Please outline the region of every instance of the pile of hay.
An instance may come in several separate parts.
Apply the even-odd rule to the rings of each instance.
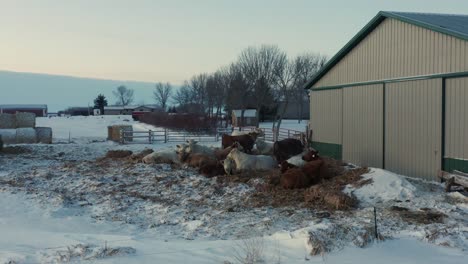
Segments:
[[[105,158],[116,159],[125,158],[130,156],[134,153],[132,151],[126,150],[109,150],[106,154]]]
[[[403,207],[395,206],[391,206],[391,211],[395,212],[405,221],[411,223],[420,224],[443,223],[445,218],[448,216],[440,212],[427,208],[423,208],[417,211],[412,211],[407,208]]]
[[[49,127],[37,127],[35,128],[36,132],[37,140],[38,143],[51,144],[52,142],[52,129]]]
[[[1,115],[0,113],[0,129],[12,129],[16,128],[16,122],[15,115],[11,114],[2,113]]]
[[[132,132],[133,131],[133,127],[130,125],[115,125],[111,126],[108,126],[108,140],[111,140],[116,142],[120,142],[121,140],[121,130],[124,131],[128,131]],[[132,139],[130,138],[126,140],[128,141],[132,141]]]
[[[37,116],[33,113],[21,112],[19,112],[15,114],[16,122],[16,128],[31,128],[35,127],[36,117]]]
[[[34,128],[19,128],[17,129],[16,130],[16,143],[19,144],[23,144],[23,143],[27,144],[36,143],[37,141],[36,132]]]

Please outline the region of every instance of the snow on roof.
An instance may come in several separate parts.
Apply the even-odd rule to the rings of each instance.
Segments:
[[[256,117],[256,109],[246,109],[244,112],[244,117]],[[233,114],[237,117],[240,117],[241,115],[242,110],[233,110]]]
[[[4,105],[0,105],[0,108],[3,109],[47,109],[47,105],[45,104],[2,104]]]

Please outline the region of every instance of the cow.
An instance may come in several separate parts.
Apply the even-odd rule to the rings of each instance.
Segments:
[[[255,143],[256,137],[259,135],[256,133],[251,133],[249,134],[237,136],[232,136],[224,134],[222,136],[222,146],[223,148],[227,148],[232,145],[236,142],[240,142],[238,143],[243,147],[246,152],[251,153],[253,147]]]
[[[153,163],[158,164],[163,163],[176,164],[180,164],[179,158],[177,153],[175,150],[171,149],[162,149],[164,150],[159,150],[149,154],[144,157],[143,157],[142,161],[147,164]]]
[[[237,172],[255,170],[270,170],[277,167],[277,163],[271,156],[261,155],[250,155],[242,152],[237,149],[233,149],[228,155],[224,162],[224,167],[227,168],[226,173],[231,173],[232,171]],[[232,168],[232,161],[234,161],[235,169]],[[228,159],[228,164],[226,161]]]
[[[229,147],[224,149],[215,149],[215,153],[216,159],[220,161],[225,159],[232,149],[237,148],[242,151],[243,151],[243,147],[237,142],[236,142]]]
[[[179,153],[179,158],[182,162],[187,164],[191,167],[199,168],[206,164],[211,163],[216,163],[217,161],[216,159],[212,157],[202,153],[196,153],[185,155],[185,153]]]
[[[304,148],[304,147],[301,141],[296,139],[289,138],[278,141],[276,141],[273,146],[273,153],[276,158],[277,162],[280,163],[285,160],[286,160],[295,155],[297,155],[303,152]]]
[[[261,139],[256,139],[255,143],[258,154],[265,155],[273,155],[273,147],[274,143],[272,142],[266,142],[265,140]]]
[[[302,156],[302,160],[307,161],[311,161],[316,160],[320,158],[319,154],[317,150],[311,148],[309,151]]]
[[[280,167],[280,171],[281,173],[285,173],[288,169],[292,168],[296,168],[298,167],[294,165],[289,163],[285,160],[286,161],[281,162]]]
[[[196,140],[191,139],[186,141],[187,144],[177,145],[176,144],[177,149],[177,153],[180,155],[182,159],[185,159],[184,155],[186,156],[190,154],[201,153],[201,154],[205,154],[212,157],[215,157],[215,151],[214,149],[207,146],[201,145],[200,146]]]
[[[199,173],[207,177],[212,177],[216,176],[223,175],[225,174],[225,170],[222,162],[218,161],[214,162],[209,162],[202,165],[199,169]]]
[[[236,171],[236,166],[235,161],[231,158],[227,157],[225,160],[221,161],[224,170],[227,175],[229,176],[235,173]]]
[[[280,182],[283,188],[288,189],[306,188],[310,186],[311,185],[311,181],[309,177],[303,172],[301,168],[291,168],[283,174],[281,175]]]
[[[323,171],[322,167],[324,167],[324,163],[323,159],[318,159],[306,163],[303,167],[302,170],[304,173],[310,180],[312,184],[315,184],[320,182],[323,176],[324,171]]]

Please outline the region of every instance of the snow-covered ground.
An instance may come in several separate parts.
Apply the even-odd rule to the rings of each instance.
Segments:
[[[254,244],[263,249],[262,258],[266,263],[461,263],[466,261],[468,245],[468,207],[465,198],[445,194],[440,184],[417,181],[379,169],[373,169],[363,177],[373,181],[358,188],[348,185],[346,192],[354,194],[361,202],[360,208],[351,212],[337,212],[328,217],[319,216],[315,210],[298,207],[246,206],[246,198],[256,191],[250,184],[220,181],[215,178],[206,178],[189,169],[172,167],[167,165],[148,165],[140,163],[101,159],[109,149],[130,149],[136,154],[146,148],[175,147],[171,144],[146,145],[138,144],[122,146],[112,142],[105,142],[108,124],[132,124],[135,130],[150,129],[147,125],[132,121],[129,117],[105,116],[101,117],[39,118],[36,125],[53,127],[55,144],[22,146],[31,152],[14,155],[0,155],[0,263],[41,263],[77,261],[97,263],[222,263],[226,261],[237,263],[236,256],[244,255],[243,246]],[[447,215],[443,222],[419,224],[402,221],[390,208],[392,205],[415,210],[429,208]],[[311,245],[308,241],[311,235],[330,237],[335,240],[330,252],[322,256],[310,256]],[[377,208],[380,234],[386,237],[384,241],[365,243],[368,227],[373,225],[373,206]],[[70,130],[74,144],[67,144]]]

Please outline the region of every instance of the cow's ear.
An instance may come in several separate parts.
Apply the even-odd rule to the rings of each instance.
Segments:
[[[181,148],[181,146],[180,145],[176,145],[177,148]]]

